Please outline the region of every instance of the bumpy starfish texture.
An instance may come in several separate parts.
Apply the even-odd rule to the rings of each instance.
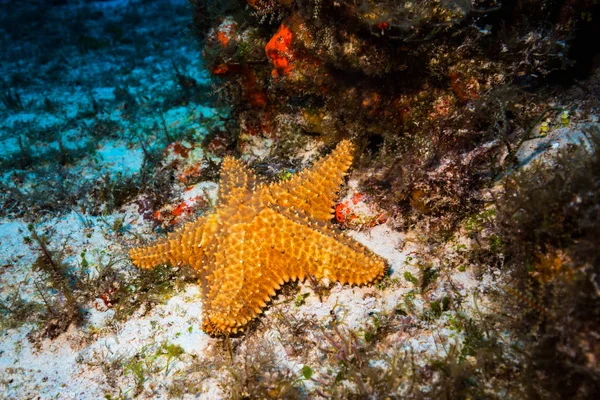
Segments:
[[[240,161],[230,157],[225,158],[222,165],[219,198],[215,212],[185,225],[156,244],[148,247],[132,249],[129,254],[135,265],[144,269],[165,263],[189,265],[200,271],[203,300],[203,329],[210,334],[227,334],[236,332],[257,316],[285,282],[304,279],[309,275],[343,283],[361,285],[378,280],[387,273],[388,267],[386,262],[355,241],[345,236],[330,225],[336,193],[352,161],[353,144],[343,140],[330,155],[318,161],[311,169],[300,172],[289,180],[271,184],[258,184],[254,175]]]

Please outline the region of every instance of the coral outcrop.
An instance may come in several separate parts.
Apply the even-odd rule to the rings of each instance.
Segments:
[[[372,168],[378,175],[358,179],[362,191],[368,191],[375,201],[401,219],[400,224],[405,227],[424,222],[442,236],[447,236],[465,215],[474,211],[482,204],[475,190],[498,170],[498,154],[507,142],[510,148],[520,139],[517,127],[529,125],[528,121],[548,108],[551,94],[530,95],[531,91],[551,81],[569,82],[574,76],[581,80],[591,64],[594,52],[588,38],[598,36],[597,25],[591,22],[598,6],[591,1],[470,0],[466,1],[339,1],[331,0],[313,1],[240,0],[225,2],[218,7],[196,6],[197,12],[213,16],[203,25],[195,25],[206,34],[200,35],[206,62],[213,73],[219,92],[232,108],[232,120],[238,122],[229,134],[235,137],[238,151],[252,158],[254,148],[269,147],[270,155],[288,157],[290,152],[317,138],[326,144],[350,137],[359,149],[358,168]],[[236,27],[231,40],[223,41],[232,25]],[[428,206],[412,200],[424,195]]]

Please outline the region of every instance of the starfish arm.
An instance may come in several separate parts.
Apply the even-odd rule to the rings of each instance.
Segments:
[[[376,255],[354,240],[344,235],[338,230],[334,229],[327,223],[304,215],[300,212],[285,212],[275,209],[270,219],[275,221],[279,231],[270,241],[271,251],[277,255],[276,260],[285,270],[291,272],[283,277],[285,281],[305,278],[309,274],[318,278],[325,278],[345,284],[353,284],[360,285],[376,281],[384,277],[387,273],[389,268],[385,260]]]
[[[352,162],[354,147],[350,141],[344,140],[338,144],[335,150],[325,158],[316,162],[314,166],[308,170],[301,171],[289,180],[271,186],[270,191],[274,199],[275,204],[285,207],[293,206],[301,210],[305,213],[323,221],[330,221],[333,215],[333,207],[339,187]]]
[[[204,295],[203,318],[203,329],[210,333],[225,333],[236,332],[244,326],[259,313],[283,282],[279,276],[267,266],[264,256],[259,247],[260,238],[256,236],[254,223],[243,223],[227,227],[228,234],[220,243],[206,274],[206,284],[207,290]]]
[[[136,248],[130,249],[129,254],[134,265],[141,268],[151,268],[158,265],[169,263],[173,265],[182,264],[187,264],[197,268],[194,261],[200,259],[202,256],[201,252],[202,248],[195,245],[196,243],[200,243],[203,237],[211,237],[205,233],[206,225],[206,218],[202,217],[195,221],[184,225],[175,231],[168,234],[167,237],[150,246]]]
[[[256,179],[254,175],[241,161],[231,157],[225,157],[221,167],[221,176],[218,200],[218,205],[223,205],[228,203],[233,199],[238,198],[242,195],[253,190],[256,183]]]
[[[134,265],[140,268],[148,269],[159,265],[171,263],[172,264],[177,264],[178,260],[176,259],[177,245],[175,243],[179,242],[181,235],[179,232],[174,232],[150,246],[129,249],[129,255]]]

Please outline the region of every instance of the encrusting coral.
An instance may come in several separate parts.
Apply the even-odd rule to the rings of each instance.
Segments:
[[[345,140],[340,143],[330,155],[318,161],[311,169],[302,171],[289,180],[271,184],[259,184],[252,173],[239,161],[230,157],[225,158],[222,166],[219,198],[215,212],[185,225],[158,243],[149,247],[132,249],[129,254],[134,264],[144,269],[165,263],[189,265],[200,271],[204,304],[203,329],[210,334],[236,333],[259,314],[268,301],[286,281],[303,280],[309,275],[343,283],[362,285],[378,280],[388,272],[387,262],[338,232],[330,225],[336,193],[352,161],[353,144]]]

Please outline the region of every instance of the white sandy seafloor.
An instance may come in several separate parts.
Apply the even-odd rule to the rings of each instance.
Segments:
[[[187,365],[211,361],[206,351],[221,340],[212,338],[200,330],[202,307],[198,285],[190,284],[170,299],[147,312],[141,308],[126,322],[112,321],[114,312],[99,299],[87,310],[89,314],[83,327],[72,327],[54,340],[46,339],[37,347],[28,340],[27,335],[35,326],[29,323],[17,329],[5,330],[0,338],[0,382],[3,398],[38,398],[85,399],[101,398],[108,393],[130,396],[134,393],[135,379],[130,371],[113,377],[110,372],[111,365],[135,357],[146,357],[147,367],[142,398],[168,398],[168,388],[174,380],[184,378]],[[295,306],[280,294],[267,309],[263,318],[267,324],[278,313],[292,313],[297,320],[305,319],[325,326],[333,311],[348,329],[360,330],[369,324],[373,313],[387,314],[403,301],[403,296],[412,289],[402,276],[406,270],[418,276],[418,270],[411,261],[417,246],[408,237],[384,224],[362,232],[353,232],[352,236],[389,262],[391,269],[390,279],[397,278],[400,283],[391,290],[377,290],[372,287],[349,287],[336,284],[327,296],[320,300],[308,283],[300,284],[299,294],[310,293],[303,305]],[[66,243],[68,253],[75,259],[86,248],[90,265],[100,264],[112,255],[124,255],[123,244],[111,234],[99,217],[83,216],[74,212],[44,221],[39,227],[52,227],[55,243]],[[27,224],[19,220],[2,220],[0,224],[0,256],[4,264],[2,272],[2,294],[16,288],[25,299],[36,299],[31,281],[36,278],[30,267],[36,256],[31,247],[23,245],[23,238],[27,233]],[[400,331],[397,335],[396,350],[409,350],[426,358],[445,351],[462,340],[462,333],[445,327],[453,312],[446,312],[442,318],[429,323],[407,319],[406,324],[416,326],[408,333]],[[473,310],[474,297],[478,297],[478,308],[485,309],[485,290],[499,282],[500,276],[486,276],[477,280],[471,270],[452,274],[451,281],[465,299],[464,310]],[[279,330],[266,328],[261,336],[272,348],[280,365],[300,377],[304,362],[296,359],[283,342]],[[213,376],[202,383],[202,392],[183,398],[226,398],[227,388]],[[149,235],[148,225],[139,218],[136,207],[126,207],[122,213],[104,217],[109,222],[116,217],[130,222],[130,229]],[[155,356],[156,350],[165,343],[180,345],[185,352],[179,359],[169,361],[165,356]],[[440,284],[431,295],[439,298],[447,288]],[[120,262],[123,268],[132,268],[124,256]],[[314,383],[306,380],[305,385],[308,391]],[[213,194],[216,190],[216,185],[208,185]],[[417,298],[415,307],[423,307]],[[312,332],[316,341],[319,333]]]
[[[199,329],[202,312],[198,286],[191,284],[163,304],[157,306],[146,314],[141,310],[127,321],[109,329],[113,311],[102,306],[101,299],[96,300],[101,307],[90,308],[86,324],[78,329],[73,327],[54,340],[44,340],[40,348],[35,348],[26,337],[33,327],[29,325],[4,332],[0,342],[0,367],[3,373],[2,384],[7,386],[4,395],[8,398],[34,397],[39,394],[44,398],[100,398],[106,393],[114,393],[116,388],[123,393],[131,392],[133,384],[131,376],[120,377],[115,381],[109,381],[102,367],[114,360],[132,357],[136,354],[151,354],[164,342],[180,345],[185,351],[185,357],[172,363],[168,371],[148,376],[146,395],[161,398],[165,396],[165,389],[191,359],[203,359],[205,350],[217,342]],[[274,312],[292,308],[295,318],[312,320],[325,324],[333,310],[349,329],[361,328],[373,312],[388,312],[401,302],[402,297],[409,289],[409,283],[382,295],[371,287],[353,288],[337,284],[322,302],[314,294],[307,297],[305,304],[298,307],[281,304],[281,296],[275,299],[275,305],[266,309],[266,319]],[[401,278],[403,271],[412,269],[405,259],[412,249],[403,236],[382,225],[367,232],[354,234],[355,238],[389,261],[392,271],[391,277]],[[15,285],[27,286],[22,282],[29,279],[27,270],[34,257],[29,249],[21,245],[25,224],[17,222],[6,222],[2,226],[2,259],[19,260],[2,279],[9,279]],[[57,238],[68,237],[74,254],[85,248],[100,252],[110,252],[116,246],[94,230],[92,237],[84,239],[85,228],[76,215],[71,214],[47,222],[54,225]],[[417,354],[434,353],[439,350],[431,331],[433,327],[423,327],[422,332],[403,342],[403,346],[412,348]],[[281,356],[280,363],[299,375],[303,364],[286,355],[286,349],[277,339],[279,332],[274,329],[265,331],[263,338],[274,346],[275,352]],[[467,272],[454,277],[464,294],[480,290],[478,282]],[[203,398],[219,398],[223,396],[222,388],[207,381]],[[159,369],[167,366],[165,356],[152,361]],[[313,293],[309,284],[301,284],[299,293]],[[459,340],[454,333],[449,332],[449,341]],[[402,245],[402,252],[396,249]],[[90,335],[92,330],[99,333]]]
[[[3,114],[0,126],[0,157],[9,159],[20,151],[23,142],[34,157],[41,158],[50,151],[61,148],[89,150],[89,154],[77,159],[68,168],[79,184],[86,181],[93,182],[105,176],[124,177],[139,174],[143,164],[144,153],[137,139],[136,131],[153,132],[145,139],[150,143],[157,140],[165,124],[172,134],[184,130],[193,130],[198,138],[221,124],[220,117],[226,115],[226,111],[216,109],[207,103],[192,103],[163,110],[164,124],[157,110],[146,109],[144,102],[161,102],[164,98],[178,94],[173,64],[185,75],[194,79],[197,85],[209,89],[208,73],[203,69],[196,41],[186,33],[190,13],[185,0],[158,1],[139,10],[139,2],[119,1],[87,2],[78,6],[56,7],[55,11],[68,17],[78,12],[77,7],[90,7],[86,12],[102,12],[105,20],[118,19],[126,12],[138,12],[141,18],[134,36],[130,31],[124,34],[130,37],[146,37],[144,46],[132,44],[113,45],[103,51],[82,53],[70,48],[47,49],[53,61],[41,67],[35,65],[35,47],[25,43],[14,47],[12,55],[4,52],[1,70],[3,77],[25,72],[34,78],[34,83],[18,90],[24,109]],[[28,323],[16,329],[2,330],[0,334],[0,398],[23,399],[27,398],[98,399],[108,393],[128,395],[130,383],[127,378],[117,382],[107,379],[101,364],[120,357],[132,356],[144,348],[165,342],[181,345],[187,356],[202,353],[211,340],[198,327],[202,313],[196,285],[192,286],[142,317],[134,317],[124,324],[102,331],[111,324],[113,313],[100,298],[86,309],[87,317],[84,326],[72,327],[55,339],[34,344],[26,337],[37,325]],[[74,268],[81,268],[81,252],[85,250],[92,271],[119,256],[114,268],[132,268],[114,234],[108,227],[118,218],[135,224],[140,218],[137,207],[130,207],[123,212],[100,216],[87,215],[82,209],[47,218],[41,215],[35,225],[38,232],[51,233],[50,249],[62,249],[67,263]],[[26,221],[3,217],[0,221],[0,300],[4,301],[16,292],[23,301],[42,302],[34,284],[41,277],[31,269],[38,255],[34,247],[25,244],[24,239],[29,233]],[[3,184],[18,185],[21,192],[26,194],[38,182],[26,171],[8,171],[0,173]],[[119,133],[114,137],[92,138],[88,129],[98,119],[117,122]],[[126,87],[142,109],[133,118],[129,117],[116,97],[116,87]],[[28,139],[27,130],[55,128],[60,132],[60,142]],[[68,66],[58,80],[48,84],[44,72],[64,59]],[[168,381],[182,365],[174,362],[159,375]],[[59,110],[42,110],[40,105],[46,98]],[[80,116],[93,107],[93,101],[102,109],[95,115]],[[138,54],[145,45],[155,51]],[[215,187],[209,183],[203,187],[214,192]],[[167,362],[159,357],[157,363]]]
[[[198,285],[188,284],[168,299],[148,311],[143,306],[126,321],[115,321],[113,311],[100,297],[87,306],[85,323],[72,327],[55,338],[32,342],[27,335],[39,328],[32,322],[0,332],[0,397],[10,399],[97,399],[109,394],[114,397],[169,398],[169,388],[179,379],[185,379],[190,365],[211,364],[210,351],[222,341],[201,331],[202,306]],[[3,158],[20,151],[18,136],[10,134],[24,126],[31,128],[54,126],[64,127],[61,146],[82,147],[92,140],[81,126],[95,122],[80,117],[74,125],[65,123],[90,106],[90,95],[105,108],[103,118],[118,121],[122,134],[95,142],[91,153],[73,163],[69,168],[82,181],[95,181],[103,176],[131,176],[141,172],[144,154],[133,132],[163,125],[156,112],[139,113],[133,121],[123,118],[123,110],[115,106],[114,87],[125,82],[136,96],[167,96],[173,85],[173,62],[201,85],[210,85],[195,42],[167,25],[158,27],[150,20],[140,24],[140,31],[161,31],[154,39],[169,37],[158,52],[139,55],[126,47],[99,54],[79,54],[70,59],[72,79],[86,82],[86,87],[71,84],[69,79],[44,88],[43,96],[34,88],[22,91],[21,96],[26,103],[41,101],[45,97],[62,105],[62,113],[22,110],[3,119],[0,134],[0,152]],[[405,295],[413,290],[413,284],[405,280],[405,271],[417,276],[418,242],[409,234],[399,233],[386,223],[350,235],[389,262],[393,284],[385,289],[336,285],[320,299],[309,282],[299,283],[298,296],[308,294],[300,305],[282,294],[274,299],[259,320],[262,340],[270,346],[280,367],[299,379],[308,359],[318,379],[320,360],[315,349],[307,349],[308,356],[301,359],[291,351],[279,326],[280,316],[291,316],[318,326],[326,325],[333,315],[349,330],[363,331],[372,324],[373,315],[386,315],[405,302]],[[51,248],[62,248],[68,264],[80,270],[83,250],[92,270],[113,261],[114,267],[126,271],[134,270],[126,255],[129,243],[109,228],[117,220],[123,220],[128,231],[151,240],[159,236],[141,216],[136,205],[131,204],[111,214],[94,217],[78,209],[48,217],[41,216],[35,225],[38,231],[52,233]],[[2,218],[0,224],[0,301],[17,292],[24,301],[42,302],[35,285],[41,278],[31,267],[38,256],[34,246],[26,245],[23,239],[29,235],[28,222],[17,218]],[[450,328],[448,322],[455,311],[448,311],[438,319],[427,321],[404,316],[405,328],[389,340],[389,351],[411,351],[425,361],[463,341],[463,333]],[[450,281],[463,298],[463,313],[486,312],[488,290],[501,282],[501,276],[491,274],[476,278],[472,270],[454,272],[427,295],[433,298],[442,298]],[[195,130],[199,139],[212,127],[220,125],[219,116],[226,113],[207,104],[189,104],[164,110],[165,125],[172,130]],[[558,147],[584,139],[577,126],[555,130],[545,138],[529,141],[518,154],[519,161],[527,163]],[[198,393],[186,394],[182,398],[223,398],[228,396],[227,381],[218,377],[227,373],[218,370],[200,382]],[[185,14],[170,8],[163,16],[172,26],[186,26]],[[27,142],[35,155],[59,146],[57,142]],[[124,1],[90,3],[109,14],[122,7]],[[217,183],[203,182],[190,193],[206,193],[214,199]],[[184,353],[171,359],[159,350],[168,345],[180,345]],[[22,62],[3,63],[2,72],[7,75],[24,66]],[[144,373],[139,392],[139,378],[133,369],[122,369],[119,365],[142,365]],[[453,246],[448,246],[446,258],[458,257],[461,241],[457,238]],[[9,170],[0,177],[6,184],[15,184],[15,174]],[[307,333],[316,344],[323,341],[318,329]],[[118,69],[128,56],[135,60],[129,70]],[[36,182],[25,179],[19,184],[25,193]],[[413,304],[419,313],[423,312],[423,301],[417,295]],[[100,77],[117,74],[109,87]],[[304,380],[307,392],[314,387],[315,381]],[[246,345],[243,336],[234,340],[241,348]],[[173,7],[185,7],[185,2],[172,1]]]

